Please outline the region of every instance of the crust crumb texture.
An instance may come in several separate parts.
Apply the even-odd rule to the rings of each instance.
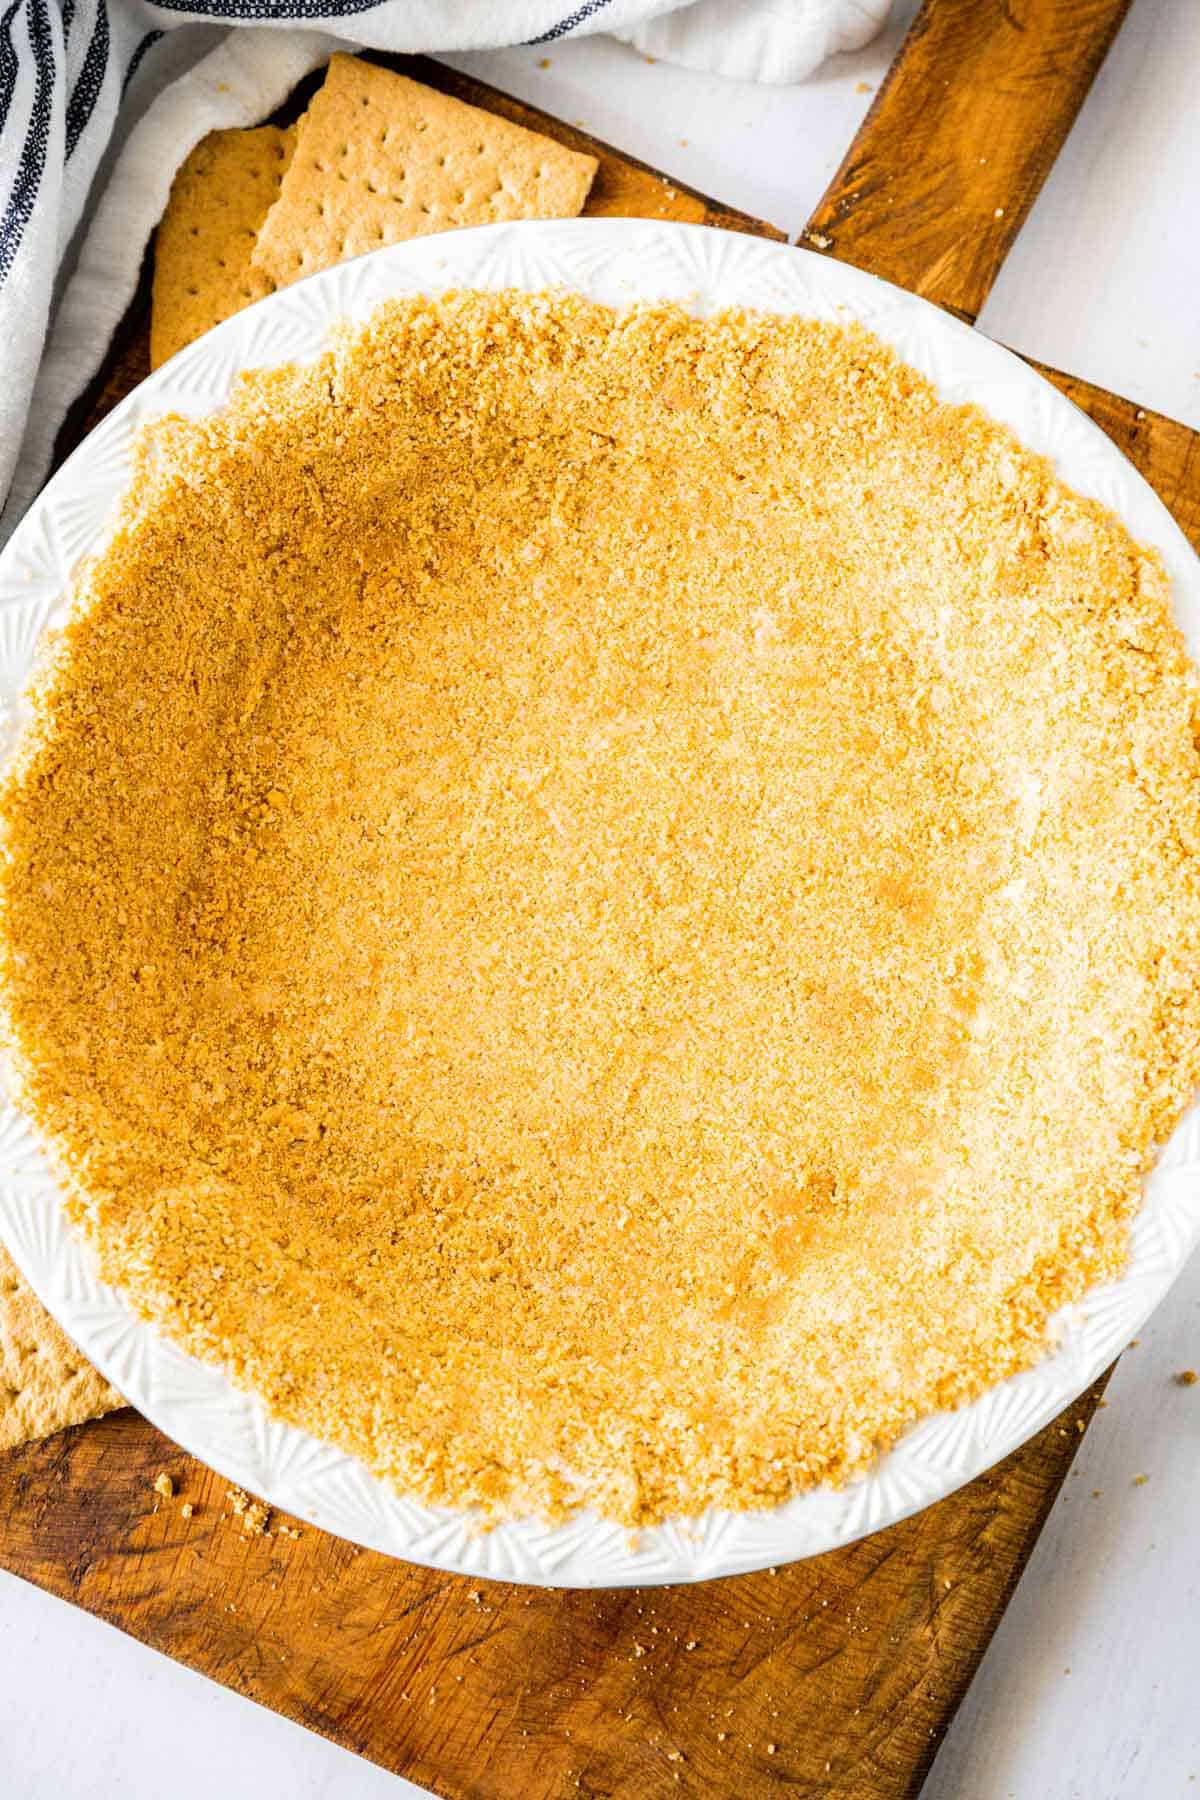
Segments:
[[[251,374],[218,416],[151,427],[116,534],[86,572],[1,796],[0,987],[24,1096],[109,1279],[168,1334],[300,1425],[426,1501],[556,1518],[585,1503],[630,1527],[712,1506],[756,1508],[861,1470],[917,1416],[963,1401],[1045,1353],[1051,1312],[1122,1269],[1145,1170],[1191,1096],[1200,1070],[1200,732],[1196,689],[1158,558],[976,408],[949,405],[864,329],[730,312],[699,323],[668,306],[614,311],[564,295],[467,294],[390,303],[312,366]]]

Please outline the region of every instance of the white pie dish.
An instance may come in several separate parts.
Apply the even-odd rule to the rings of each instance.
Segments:
[[[1200,1234],[1200,1109],[1189,1110],[1148,1181],[1124,1277],[1060,1318],[1060,1345],[1050,1357],[960,1410],[921,1422],[863,1479],[839,1491],[815,1490],[767,1514],[718,1513],[644,1530],[634,1542],[622,1528],[583,1514],[557,1529],[527,1521],[480,1532],[471,1519],[396,1496],[352,1459],[275,1420],[220,1373],[170,1346],[93,1274],[90,1253],[68,1224],[47,1165],[21,1116],[7,1103],[0,1110],[0,1233],[41,1298],[93,1362],[153,1423],[227,1477],[301,1517],[376,1549],[437,1567],[534,1583],[599,1586],[697,1579],[736,1573],[831,1549],[939,1499],[1005,1455],[1071,1402],[1120,1350],[1165,1292]],[[1135,535],[1159,548],[1172,578],[1176,611],[1194,656],[1200,648],[1200,565],[1162,504],[1099,429],[1019,360],[920,300],[841,264],[751,237],[649,221],[605,220],[490,227],[419,240],[320,274],[247,310],[184,351],[113,411],[50,483],[0,557],[0,705],[10,745],[20,718],[20,699],[45,630],[62,618],[77,562],[100,543],[114,503],[128,482],[130,446],[139,424],[168,410],[198,416],[220,406],[239,370],[312,357],[335,320],[361,318],[388,296],[456,287],[567,287],[601,301],[675,299],[701,312],[728,305],[865,323],[932,380],[945,399],[975,401],[1053,461],[1064,480],[1118,512]]]

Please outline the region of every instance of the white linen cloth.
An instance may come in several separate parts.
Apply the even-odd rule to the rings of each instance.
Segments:
[[[197,141],[213,128],[257,124],[278,106],[298,81],[340,47],[429,52],[540,43],[593,32],[610,32],[654,56],[731,77],[768,82],[800,81],[832,53],[867,43],[884,21],[889,0],[482,0],[98,0],[0,0],[0,501],[0,541],[13,527],[41,486],[64,415],[98,367],[134,292],[147,240],[164,209],[176,168]]]

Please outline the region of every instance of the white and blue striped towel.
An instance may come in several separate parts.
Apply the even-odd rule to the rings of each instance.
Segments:
[[[789,82],[803,78],[833,51],[865,44],[882,22],[890,0],[0,0],[0,501],[6,496],[0,539],[15,524],[41,485],[65,411],[96,371],[134,291],[146,240],[162,212],[177,165],[200,138],[215,127],[256,124],[279,105],[297,81],[341,46],[412,52],[551,42],[576,34],[608,31],[659,57],[742,79]]]

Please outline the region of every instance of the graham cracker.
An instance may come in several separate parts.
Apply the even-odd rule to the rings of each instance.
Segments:
[[[6,1250],[0,1244],[0,1451],[46,1437],[61,1429],[104,1414],[125,1404],[123,1399],[86,1360],[37,1299]]]
[[[221,130],[210,133],[192,151],[177,173],[156,242],[151,329],[151,365],[154,369],[203,332],[275,289],[271,278],[251,262],[256,236],[276,197],[293,149],[296,130],[266,126],[250,130]]]
[[[443,230],[507,220],[578,216],[598,166],[595,159],[387,70],[342,54],[333,56],[325,82],[297,126],[297,149],[251,255],[253,265],[280,286],[381,246]]]

